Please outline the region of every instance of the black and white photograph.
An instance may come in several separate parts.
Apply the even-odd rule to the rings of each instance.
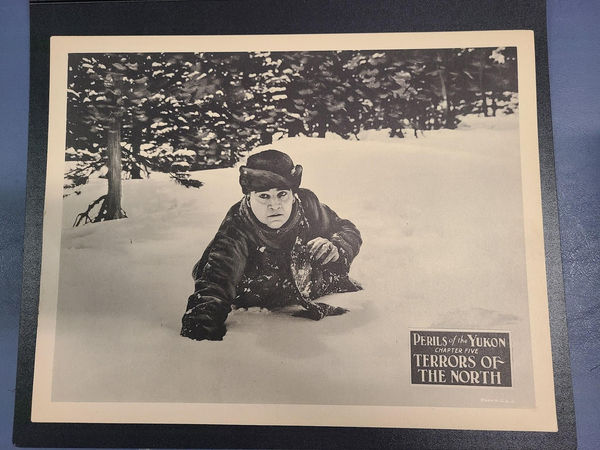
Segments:
[[[536,121],[533,34],[525,31],[402,34],[174,37],[53,37],[51,46],[50,117],[41,289],[32,414],[32,421],[176,423],[358,426],[556,431],[545,272]]]

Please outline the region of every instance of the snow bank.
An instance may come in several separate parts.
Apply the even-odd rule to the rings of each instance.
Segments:
[[[268,147],[287,151],[304,169],[303,186],[312,190],[342,217],[352,220],[362,232],[364,243],[350,274],[365,286],[363,292],[333,295],[324,301],[350,309],[349,313],[315,322],[289,316],[286,312],[236,311],[227,319],[228,331],[223,342],[197,342],[179,337],[180,319],[193,286],[191,268],[215,233],[229,206],[241,198],[237,168],[197,172],[194,176],[206,183],[199,189],[186,189],[157,173],[148,180],[123,181],[123,206],[129,219],[70,228],[76,214],[105,192],[105,180],[95,180],[83,189],[82,195],[65,198],[53,393],[54,401],[137,401],[412,405],[516,407],[531,405],[531,373],[520,183],[518,116],[473,119],[457,129],[428,132],[416,139],[391,139],[371,132],[360,140],[304,138],[283,139]],[[409,335],[409,328],[440,328],[511,331],[514,388],[494,390],[494,397],[503,402],[483,403],[479,389],[445,386],[443,399],[437,386],[410,386]]]

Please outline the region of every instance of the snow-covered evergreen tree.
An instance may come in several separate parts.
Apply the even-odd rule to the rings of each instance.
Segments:
[[[346,139],[357,138],[361,130],[388,129],[390,137],[403,137],[407,129],[419,131],[442,128],[455,128],[464,114],[496,115],[499,110],[508,113],[515,111],[517,86],[516,49],[502,48],[289,52],[74,54],[69,59],[67,133],[65,195],[76,191],[95,173],[107,178],[107,194],[94,201],[77,218],[75,224],[120,218],[126,216],[121,207],[121,179],[148,176],[154,171],[170,173],[174,180],[187,187],[200,187],[203,183],[190,177],[191,171],[231,166],[257,145],[270,144],[274,139],[301,135],[319,137],[334,133]]]

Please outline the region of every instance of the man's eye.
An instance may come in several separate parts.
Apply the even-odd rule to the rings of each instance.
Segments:
[[[285,191],[280,192],[278,193],[278,197],[281,198],[287,196],[288,193]]]
[[[264,199],[265,200],[269,198],[270,197],[266,194],[259,194],[259,197],[260,199]]]

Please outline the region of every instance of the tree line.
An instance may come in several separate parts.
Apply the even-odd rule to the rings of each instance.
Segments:
[[[109,181],[107,194],[96,200],[76,218],[75,225],[125,217],[121,204],[121,178],[140,179],[155,171],[170,173],[175,181],[187,187],[199,187],[202,183],[190,177],[189,171],[232,166],[247,152],[257,146],[269,144],[278,137],[308,136],[325,137],[326,133],[334,133],[346,139],[358,139],[361,130],[388,130],[390,137],[401,138],[408,132],[417,134],[426,130],[457,127],[461,116],[472,114],[491,116],[515,111],[517,86],[516,48],[488,48],[407,50],[295,52],[71,54],[69,58],[66,159],[71,162],[65,176],[65,195],[75,192],[97,171]]]

